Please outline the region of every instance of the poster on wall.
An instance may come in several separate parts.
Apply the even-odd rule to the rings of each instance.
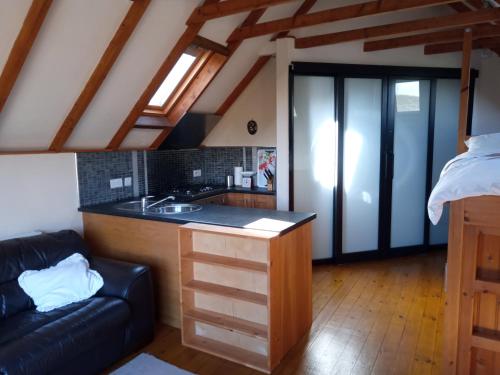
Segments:
[[[258,167],[257,182],[258,187],[267,187],[267,182],[269,180],[265,177],[270,174],[275,177],[276,171],[276,149],[258,149],[257,152]]]

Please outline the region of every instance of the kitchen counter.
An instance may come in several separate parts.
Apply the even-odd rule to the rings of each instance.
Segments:
[[[282,235],[314,219],[317,215],[313,213],[306,213],[247,208],[217,205],[203,205],[202,210],[193,212],[163,215],[130,211],[116,208],[117,202],[84,207],[80,207],[79,211],[83,212],[140,219],[166,222],[179,224],[196,223],[241,228],[263,230],[276,232]]]

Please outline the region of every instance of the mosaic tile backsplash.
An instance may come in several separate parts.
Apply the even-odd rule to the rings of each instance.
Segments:
[[[246,163],[245,169],[250,171],[256,162],[251,156],[257,154],[252,152],[252,147],[245,147],[245,159],[242,147],[210,148],[181,150],[148,151],[146,155],[147,175],[147,185],[144,179],[144,152],[113,152],[81,153],[77,154],[80,204],[84,206],[127,199],[138,195],[143,196],[147,193],[151,195],[161,195],[163,191],[173,187],[197,184],[224,185],[226,175],[232,175],[234,166],[243,166],[244,158]],[[132,186],[113,189],[110,188],[110,179],[132,177],[133,181]],[[193,177],[193,172],[196,168],[201,170],[201,177]]]

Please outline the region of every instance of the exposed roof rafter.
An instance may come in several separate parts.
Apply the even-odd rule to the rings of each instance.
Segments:
[[[486,9],[461,13],[445,16],[435,17],[382,25],[358,29],[326,34],[295,39],[295,48],[308,48],[339,43],[393,35],[432,29],[459,27],[466,26],[500,20],[500,7],[493,9]]]
[[[12,90],[30,51],[39,32],[52,3],[52,0],[33,0],[19,32],[11,50],[0,77],[0,112],[1,112]]]
[[[444,42],[461,42],[463,39],[463,28],[455,29],[432,32],[414,35],[379,40],[369,41],[364,43],[364,51],[367,52],[382,50],[405,47],[432,43],[432,44]],[[482,38],[500,36],[500,26],[478,25],[473,27],[472,39],[478,39]]]
[[[295,1],[293,0],[227,0],[222,2],[211,4],[205,4],[195,9],[186,23],[188,25],[205,22],[212,19],[219,18],[247,11],[266,8],[270,6],[277,5],[288,2]]]
[[[74,129],[90,104],[104,81],[133,32],[146,10],[151,0],[134,0],[125,17],[121,23],[81,93],[59,129],[50,146],[49,149],[53,151],[60,151],[71,135]]]
[[[448,43],[441,43],[431,44],[425,45],[424,49],[424,53],[427,55],[439,54],[444,53],[454,52],[458,52],[462,50],[462,42],[450,42]],[[473,40],[471,49],[485,49],[500,48],[500,38],[485,38]]]
[[[417,8],[445,4],[453,2],[449,0],[408,0],[404,1],[396,0],[388,0],[384,1],[372,1],[359,4],[349,5],[302,15],[261,23],[254,26],[242,26],[236,29],[228,38],[228,42],[250,38],[298,28],[312,26],[320,24],[378,14],[407,9]]]

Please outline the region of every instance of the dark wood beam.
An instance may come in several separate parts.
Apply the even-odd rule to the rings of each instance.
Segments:
[[[463,28],[446,30],[420,34],[394,38],[364,42],[364,51],[367,52],[397,48],[433,43],[450,42],[459,42],[463,40]],[[500,26],[481,25],[473,26],[473,39],[478,39],[483,38],[500,36]]]
[[[216,114],[221,116],[225,114],[226,112],[237,99],[254,78],[261,70],[266,64],[270,60],[271,56],[267,55],[265,56],[260,56],[254,64],[243,78],[233,90],[230,94],[218,109],[217,108]]]
[[[379,14],[401,10],[444,4],[454,2],[443,0],[408,0],[404,1],[396,0],[387,0],[385,1],[372,1],[359,4],[350,5],[292,17],[261,23],[254,26],[242,26],[233,31],[227,40],[230,42],[284,31],[326,23]]]
[[[460,99],[459,122],[458,131],[457,152],[461,153],[466,151],[466,145],[464,144],[466,137],[469,106],[470,75],[472,42],[472,33],[471,29],[467,29],[464,33],[462,51],[463,55],[462,59],[461,76],[461,90]]]
[[[38,34],[45,18],[52,3],[52,0],[33,0],[31,5],[25,18],[22,26],[17,36],[0,76],[0,112],[1,112],[12,90]]]
[[[294,0],[227,0],[219,3],[203,5],[195,9],[186,23],[189,25],[204,22],[213,19],[253,10],[267,8],[267,7],[292,1]]]
[[[149,5],[151,0],[134,0],[125,17],[122,21],[89,79],[80,95],[76,101],[60,127],[49,148],[51,151],[60,151],[69,138],[109,73],[117,59]]]
[[[358,29],[340,32],[300,38],[295,39],[295,48],[308,48],[339,43],[393,35],[432,29],[460,27],[500,20],[500,8],[495,8],[461,13],[450,15],[389,24]]]
[[[123,141],[134,126],[137,119],[142,113],[155,93],[161,85],[170,71],[201,30],[203,23],[198,23],[188,26],[170,52],[162,64],[157,72],[151,80],[136,103],[107,146],[107,149],[115,150],[119,148]],[[205,0],[204,5],[212,4],[218,2],[218,0]]]
[[[230,54],[230,50],[225,46],[216,42],[199,35],[197,35],[194,39],[192,44],[193,44],[204,49],[213,51],[218,53],[222,55],[229,56]]]
[[[457,52],[462,51],[463,47],[463,42],[450,42],[448,43],[443,43],[431,44],[425,45],[424,50],[424,54],[429,55],[446,53]],[[481,39],[473,40],[471,48],[474,49],[492,49],[500,47],[500,38],[485,38]]]

